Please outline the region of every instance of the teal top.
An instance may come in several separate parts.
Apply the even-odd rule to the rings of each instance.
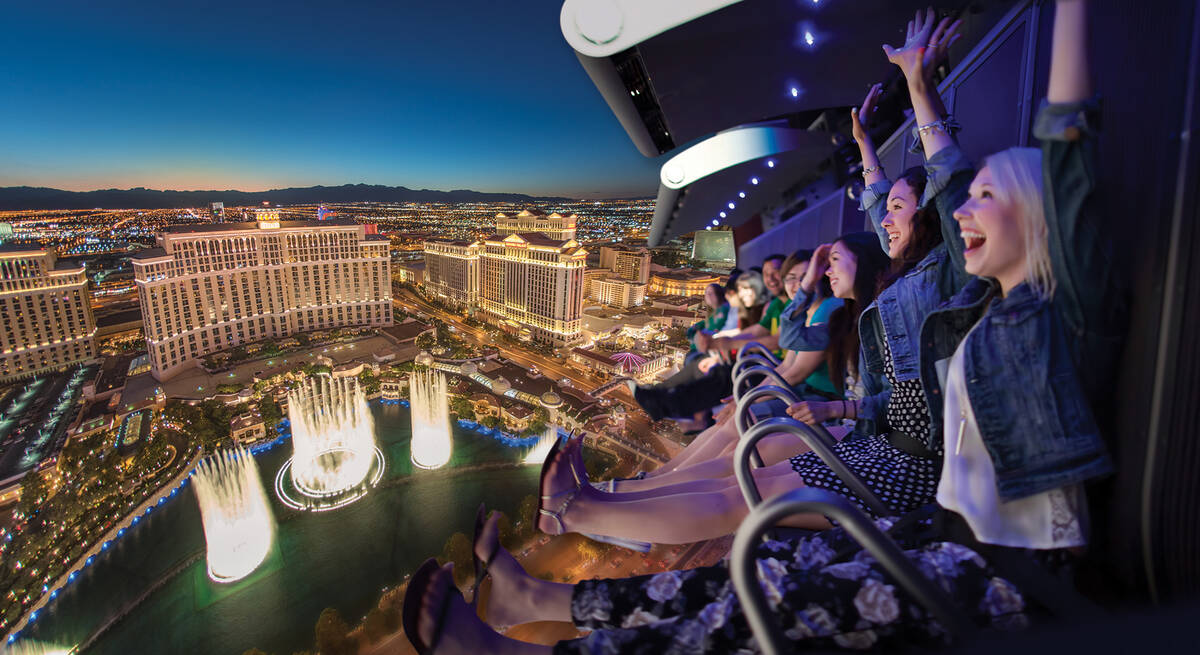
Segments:
[[[827,363],[822,361],[812,374],[805,379],[804,383],[811,388],[825,393],[836,394],[836,388],[832,381]],[[827,323],[830,317],[835,310],[843,305],[843,299],[831,297],[823,300],[806,322],[806,326],[818,325]]]

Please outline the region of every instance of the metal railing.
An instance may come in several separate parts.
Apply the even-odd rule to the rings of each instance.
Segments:
[[[881,568],[955,638],[965,639],[977,632],[976,626],[960,608],[930,580],[925,578],[897,545],[846,499],[826,491],[809,488],[801,488],[786,493],[773,500],[753,508],[736,533],[731,552],[730,567],[731,577],[740,603],[760,647],[768,655],[778,655],[794,651],[794,645],[787,639],[775,618],[757,576],[757,563],[754,553],[763,536],[782,520],[797,514],[819,513],[837,521],[840,527],[878,561]]]

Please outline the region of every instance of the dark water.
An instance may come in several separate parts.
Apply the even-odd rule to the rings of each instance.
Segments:
[[[358,621],[376,602],[382,589],[397,584],[428,556],[439,554],[449,534],[459,530],[469,535],[478,503],[512,513],[523,496],[536,493],[537,466],[482,467],[519,461],[524,451],[507,447],[485,436],[455,428],[453,458],[449,467],[438,471],[413,470],[409,458],[409,410],[403,407],[372,402],[379,440],[387,458],[387,474],[378,488],[351,506],[325,513],[303,514],[288,511],[270,494],[278,523],[276,554],[251,577],[230,585],[219,585],[208,580],[203,557],[204,540],[197,504],[190,486],[144,520],[97,561],[22,633],[22,641],[62,647],[77,645],[157,584],[158,588],[89,648],[88,654],[172,653],[239,654],[252,647],[283,655],[313,647],[315,620],[325,607],[336,607],[351,624]],[[271,491],[275,473],[291,453],[290,441],[257,456],[265,487]]]

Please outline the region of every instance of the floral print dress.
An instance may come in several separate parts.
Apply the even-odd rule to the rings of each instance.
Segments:
[[[757,548],[758,578],[777,621],[798,647],[861,649],[905,645],[942,645],[946,634],[906,592],[891,583],[879,564],[839,528],[794,541],[768,541]],[[727,562],[715,566],[614,580],[588,580],[575,585],[571,610],[576,627],[593,631],[583,638],[557,643],[555,653],[678,655],[698,653],[754,653],[760,651],[734,591]],[[1018,587],[1002,577],[975,550],[949,540],[918,544],[919,538],[892,533],[921,572],[953,597],[954,604],[966,609],[980,625],[1006,630],[1023,629],[1038,610],[1036,603],[1028,604]],[[1065,551],[1020,551],[1055,568]],[[880,529],[888,530],[896,519],[887,518],[875,520]]]

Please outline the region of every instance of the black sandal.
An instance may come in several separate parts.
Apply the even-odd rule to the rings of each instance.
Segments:
[[[428,558],[410,578],[404,599],[402,613],[402,623],[406,636],[419,655],[431,653],[436,646],[443,631],[445,613],[448,606],[449,595],[445,596],[436,611],[437,621],[433,638],[429,644],[425,644],[419,633],[419,619],[424,608],[422,601],[431,580],[440,568],[435,558]]]
[[[470,604],[473,608],[478,606],[480,588],[484,579],[488,574],[488,569],[497,556],[501,546],[498,537],[495,547],[484,561],[478,557],[476,548],[487,520],[487,515],[485,503],[481,503],[478,509],[474,527],[472,546],[472,554],[475,578],[472,587]]]
[[[539,480],[539,490],[540,498],[538,510],[538,517],[544,516],[554,519],[558,526],[558,533],[545,533],[554,536],[564,534],[566,530],[561,517],[580,490],[578,480],[573,488],[568,488],[551,495],[540,494],[544,487],[546,474],[551,463],[555,461],[563,443],[561,440],[556,440],[544,461]],[[556,510],[548,510],[544,505],[548,502],[552,502],[559,498],[563,498]],[[567,465],[571,468],[573,476],[575,472],[572,464],[568,459]]]

